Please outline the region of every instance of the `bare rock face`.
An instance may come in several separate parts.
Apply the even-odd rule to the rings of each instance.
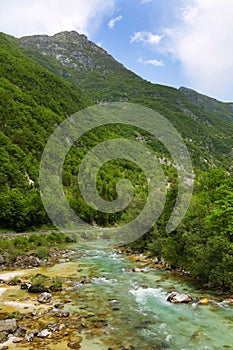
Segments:
[[[97,70],[105,74],[112,72],[114,70],[113,66],[117,64],[122,68],[123,66],[114,60],[112,56],[108,54],[105,50],[89,40],[85,35],[77,33],[76,31],[66,31],[55,34],[54,36],[42,35],[27,36],[19,39],[22,47],[27,48],[32,48],[37,50],[44,55],[52,57],[62,64],[65,67],[69,67],[73,68],[77,71],[84,71],[82,72]]]

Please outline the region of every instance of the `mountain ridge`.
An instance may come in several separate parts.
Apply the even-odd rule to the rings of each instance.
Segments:
[[[138,103],[156,110],[167,118],[178,130],[190,148],[190,152],[196,154],[194,158],[199,158],[198,164],[206,162],[212,166],[228,159],[232,149],[231,137],[233,130],[233,120],[230,110],[226,110],[224,103],[218,102],[222,109],[217,111],[210,107],[206,109],[195,100],[184,90],[148,82],[126,68],[105,51],[86,37],[72,31],[59,33],[52,36],[28,36],[19,39],[19,45],[24,53],[36,61],[45,68],[61,76],[70,82],[80,87],[93,103],[118,101]]]

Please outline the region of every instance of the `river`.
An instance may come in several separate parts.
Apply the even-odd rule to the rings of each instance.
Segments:
[[[77,261],[83,274],[93,279],[93,283],[82,286],[82,295],[89,300],[88,305],[89,310],[96,314],[104,315],[108,324],[108,334],[104,338],[115,339],[121,344],[125,345],[129,344],[139,350],[165,349],[176,350],[233,349],[233,307],[224,302],[217,301],[217,296],[199,289],[186,280],[174,276],[169,272],[158,270],[150,270],[146,272],[137,273],[126,271],[136,266],[131,261],[111,250],[85,246],[78,252]],[[166,301],[169,292],[174,290],[180,293],[188,293],[195,297],[207,297],[213,300],[209,305],[187,304],[172,304]],[[77,308],[79,303],[77,299]]]
[[[77,283],[75,288],[65,291],[66,298],[71,299],[67,306],[69,312],[86,312],[90,317],[95,316],[105,324],[104,331],[90,336],[88,332],[82,331],[83,340],[81,350],[92,350],[125,349],[150,350],[210,350],[233,349],[233,307],[225,302],[219,296],[207,291],[199,289],[186,278],[182,278],[174,275],[168,271],[164,271],[157,269],[147,269],[143,272],[131,272],[132,268],[143,264],[129,260],[125,255],[119,254],[113,249],[104,247],[100,244],[96,245],[88,244],[74,245],[76,252],[73,257],[73,262],[44,268],[43,273],[52,274],[74,278],[76,274],[80,276],[86,276],[91,279],[91,283],[83,284]],[[207,305],[201,305],[197,303],[185,304],[171,304],[166,299],[171,291],[176,291],[180,293],[187,293],[194,297],[208,297],[212,301]],[[63,349],[61,346],[55,349]]]

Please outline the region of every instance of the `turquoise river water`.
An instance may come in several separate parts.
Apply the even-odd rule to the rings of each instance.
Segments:
[[[143,272],[127,272],[136,266],[143,266],[143,263],[132,262],[123,255],[117,253],[112,249],[93,246],[89,244],[79,246],[75,259],[82,275],[92,279],[92,283],[77,286],[77,296],[72,292],[73,303],[70,307],[76,310],[85,308],[104,319],[108,324],[105,333],[101,335],[103,344],[113,344],[139,350],[157,350],[161,349],[174,350],[212,350],[233,349],[233,307],[211,292],[200,290],[187,279],[175,276],[169,272],[156,269],[147,269]],[[166,299],[171,291],[190,294],[193,298],[208,297],[212,301],[207,305],[198,305],[198,303],[184,304],[171,304]],[[99,348],[108,350],[107,345]],[[90,345],[90,350],[96,348]]]

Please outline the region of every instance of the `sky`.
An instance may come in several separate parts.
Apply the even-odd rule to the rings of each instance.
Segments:
[[[53,35],[61,31],[69,30],[75,30],[81,34],[85,34],[91,40],[109,52],[114,58],[145,79],[154,83],[178,87],[185,86],[207,95],[223,101],[233,101],[233,0],[227,0],[72,0],[0,0],[0,31],[19,37],[27,35],[42,34]]]

